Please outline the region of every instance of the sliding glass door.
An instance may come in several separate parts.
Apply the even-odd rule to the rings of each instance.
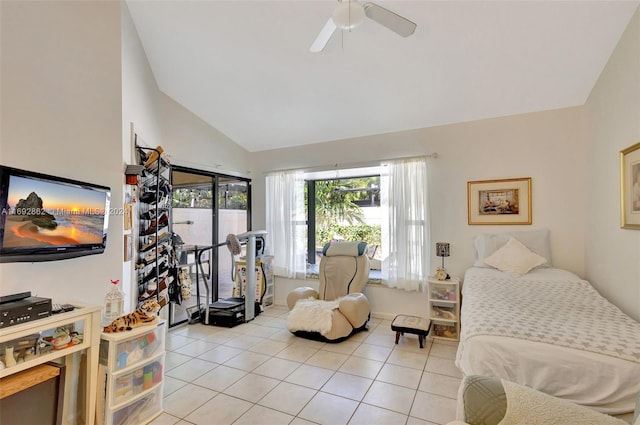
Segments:
[[[192,320],[196,320],[199,313],[198,305],[202,308],[208,303],[221,299],[231,297],[233,292],[232,257],[226,246],[216,247],[217,243],[225,243],[228,234],[237,234],[245,232],[250,228],[250,180],[177,166],[173,166],[172,182],[173,186],[172,212],[171,217],[174,236],[174,244],[180,265],[187,268],[190,274],[193,290],[192,297],[179,303],[171,303],[169,311],[169,327]]]
[[[249,228],[249,213],[248,205],[249,199],[248,195],[250,186],[248,181],[230,177],[219,176],[218,179],[217,192],[218,196],[217,227],[218,233],[217,242],[221,243],[226,241],[229,234],[237,235],[246,232]],[[223,299],[233,296],[233,263],[231,254],[228,245],[219,249],[215,258],[217,262],[216,266],[217,276],[218,298]]]

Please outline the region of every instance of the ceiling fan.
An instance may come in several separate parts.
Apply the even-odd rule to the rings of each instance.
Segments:
[[[351,30],[363,22],[366,17],[382,25],[403,37],[407,37],[414,33],[417,25],[413,22],[393,12],[374,3],[370,2],[361,3],[355,0],[343,0],[339,4],[327,22],[322,29],[310,48],[310,52],[315,53],[322,51],[337,28],[345,30]]]

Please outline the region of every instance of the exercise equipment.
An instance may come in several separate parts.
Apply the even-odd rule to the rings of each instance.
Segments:
[[[197,312],[200,320],[205,324],[218,325],[230,327],[253,320],[259,312],[260,306],[255,295],[256,276],[254,267],[248,265],[255,265],[257,257],[263,254],[265,246],[264,236],[268,233],[264,230],[246,232],[238,235],[229,234],[224,242],[205,247],[200,247],[197,254],[197,263],[203,278],[205,285],[207,303],[203,310],[200,306],[198,301]],[[234,297],[209,303],[211,296],[208,278],[203,265],[202,256],[206,251],[226,245],[232,255],[233,269],[235,271],[235,263],[234,256],[240,254],[242,244],[246,245],[247,280],[246,289],[242,292],[242,285],[240,285],[240,297]]]

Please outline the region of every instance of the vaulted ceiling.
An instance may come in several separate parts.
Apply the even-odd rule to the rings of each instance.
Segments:
[[[380,1],[374,2],[418,24],[415,33],[406,39],[369,19],[351,31],[336,31],[322,53],[310,53],[309,48],[338,3],[332,0],[308,1],[188,1],[130,0],[126,1],[160,90],[251,152],[265,150],[579,105],[583,105],[638,5],[638,1]]]

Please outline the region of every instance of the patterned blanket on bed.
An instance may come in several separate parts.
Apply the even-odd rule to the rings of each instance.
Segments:
[[[461,341],[476,335],[489,335],[510,337],[558,345],[611,356],[640,363],[640,325],[602,297],[587,281],[551,281],[527,280],[526,275],[515,279],[507,277],[502,278],[482,275],[472,275],[465,278],[462,307],[462,323]]]

